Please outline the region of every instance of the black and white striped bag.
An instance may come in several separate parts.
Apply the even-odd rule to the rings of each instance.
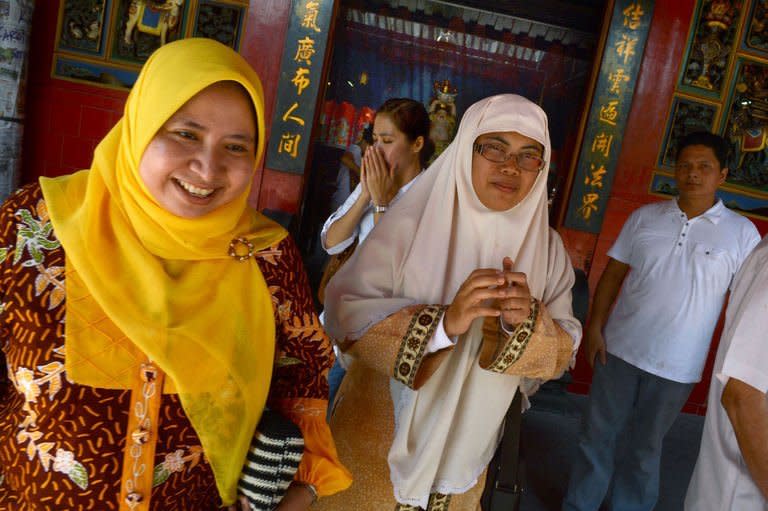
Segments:
[[[271,511],[278,505],[292,481],[300,463],[304,448],[304,442],[300,429],[294,423],[271,410],[265,410],[259,423],[246,459],[238,485],[239,493],[247,497],[253,511]]]

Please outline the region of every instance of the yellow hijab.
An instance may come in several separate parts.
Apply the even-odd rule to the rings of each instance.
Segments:
[[[248,91],[255,107],[258,142],[254,166],[263,153],[265,135],[263,94],[259,78],[243,58],[228,47],[208,39],[186,39],[167,44],[153,54],[143,68],[127,100],[123,117],[96,148],[91,168],[61,178],[40,180],[54,229],[65,250],[67,268],[65,345],[67,378],[79,384],[112,389],[131,389],[139,365],[149,357],[165,371],[203,445],[224,504],[236,498],[236,485],[248,446],[266,401],[274,360],[275,328],[271,296],[254,258],[239,262],[227,255],[231,239],[245,236],[258,251],[278,243],[288,233],[247,206],[248,193],[200,218],[182,219],[163,209],[147,190],[138,172],[138,164],[146,147],[161,126],[192,97],[216,81],[235,80]]]

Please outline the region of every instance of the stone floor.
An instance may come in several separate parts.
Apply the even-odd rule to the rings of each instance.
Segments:
[[[522,511],[559,511],[566,487],[571,458],[574,454],[581,414],[587,400],[585,396],[565,392],[544,390],[534,398],[532,408],[523,415],[521,441],[526,473],[526,486],[521,505]],[[698,452],[704,417],[681,413],[665,439],[662,463],[660,497],[655,511],[682,511],[684,497]]]

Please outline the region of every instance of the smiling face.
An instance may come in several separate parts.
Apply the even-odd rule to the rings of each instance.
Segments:
[[[727,167],[723,169],[712,148],[704,145],[690,145],[680,150],[675,166],[675,178],[681,199],[702,199],[714,202],[716,189],[725,181],[728,171]]]
[[[483,205],[494,211],[507,211],[522,201],[530,191],[540,172],[523,170],[518,167],[514,156],[503,163],[495,163],[488,160],[475,150],[472,159],[472,183],[476,194]],[[515,132],[495,132],[481,135],[475,140],[475,144],[493,144],[508,154],[529,154],[544,158],[543,147],[540,143],[531,138]]]
[[[139,173],[149,192],[164,209],[180,217],[187,218],[200,217],[232,201],[244,193],[251,181],[255,165],[256,132],[253,105],[246,91],[235,82],[219,82],[208,87],[194,96],[170,117],[154,136],[143,153],[139,166]]]
[[[422,137],[418,137],[416,141],[411,141],[405,133],[398,129],[396,125],[388,114],[384,113],[380,113],[375,116],[373,131],[373,135],[374,147],[378,147],[382,152],[388,165],[396,172],[415,167],[420,169],[419,157],[419,153],[423,145],[423,141]]]

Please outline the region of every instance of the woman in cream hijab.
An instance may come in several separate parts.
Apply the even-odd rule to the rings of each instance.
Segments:
[[[327,392],[326,374],[333,359],[329,343],[318,322],[297,249],[285,231],[246,204],[257,163],[264,149],[264,100],[259,79],[244,59],[230,48],[209,39],[188,39],[167,44],[150,56],[126,102],[123,116],[97,147],[90,169],[21,188],[0,210],[0,342],[8,369],[0,404],[0,509],[68,509],[209,511],[236,502],[238,481],[254,432],[267,404],[300,427],[306,448],[295,478],[279,510],[306,510],[314,498],[338,492],[350,484],[349,474],[339,463],[325,419]]]
[[[344,339],[342,347],[353,361],[335,402],[331,423],[342,460],[356,477],[351,490],[327,500],[321,509],[478,509],[487,466],[499,442],[504,416],[516,392],[534,389],[539,381],[560,376],[572,360],[582,331],[571,310],[572,268],[559,235],[548,227],[546,184],[551,151],[546,116],[538,106],[517,95],[498,95],[475,103],[464,114],[455,139],[400,202],[391,209],[361,248],[328,285],[326,292],[326,327],[333,339]]]

